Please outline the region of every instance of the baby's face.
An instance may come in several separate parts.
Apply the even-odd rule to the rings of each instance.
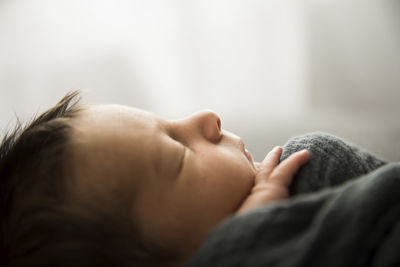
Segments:
[[[96,198],[113,200],[128,208],[133,220],[145,239],[159,240],[171,247],[181,247],[189,251],[199,245],[208,231],[223,219],[235,212],[252,187],[256,170],[252,158],[245,155],[243,141],[232,133],[222,130],[219,117],[211,111],[202,111],[180,120],[167,121],[151,113],[129,107],[116,105],[88,106],[75,122],[73,135],[74,145],[72,150],[75,169],[78,175],[72,190],[80,199],[90,201]],[[110,205],[106,203],[96,202],[100,205]]]

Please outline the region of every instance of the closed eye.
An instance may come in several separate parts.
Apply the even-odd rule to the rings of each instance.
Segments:
[[[187,150],[186,146],[183,145],[182,148],[183,146],[183,153],[181,153],[182,155],[180,159],[180,162],[178,170],[178,175],[180,175],[183,169],[184,164]]]

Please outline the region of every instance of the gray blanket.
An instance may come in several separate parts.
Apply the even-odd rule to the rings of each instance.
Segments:
[[[290,189],[292,197],[287,201],[261,207],[240,216],[233,216],[227,219],[212,231],[194,257],[187,262],[186,266],[314,266],[400,266],[400,163],[390,163],[339,138],[323,133],[314,133],[293,138],[284,146],[282,160],[295,151],[307,148],[310,152],[310,161],[297,174]]]

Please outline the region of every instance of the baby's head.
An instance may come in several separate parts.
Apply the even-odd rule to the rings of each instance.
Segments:
[[[208,232],[226,217],[235,213],[252,188],[256,169],[251,158],[246,157],[242,140],[233,134],[221,129],[221,122],[218,116],[210,111],[202,111],[180,120],[167,121],[151,113],[129,107],[117,105],[79,106],[76,92],[68,95],[57,105],[24,129],[15,130],[3,142],[0,149],[0,175],[1,253],[17,266],[26,263],[52,263],[57,266],[72,266],[90,264],[101,266],[132,265],[136,263],[152,265],[169,262],[173,265],[187,259],[199,246]]]

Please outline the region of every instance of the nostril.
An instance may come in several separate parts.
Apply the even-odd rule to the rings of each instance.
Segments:
[[[217,120],[217,123],[219,131],[221,131],[221,121],[219,117]]]

